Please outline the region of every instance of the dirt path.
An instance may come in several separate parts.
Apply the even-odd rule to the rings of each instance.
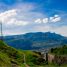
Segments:
[[[24,54],[23,53],[24,57],[24,63],[26,67],[31,67],[27,64],[26,63],[26,55]]]
[[[25,64],[26,67],[31,67],[29,65]]]

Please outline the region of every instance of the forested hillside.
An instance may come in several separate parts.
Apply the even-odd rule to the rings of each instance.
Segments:
[[[35,49],[36,50],[44,48],[47,49],[45,48],[50,48],[54,47],[63,46],[65,44],[67,44],[67,37],[62,36],[58,34],[49,32],[34,32],[32,33],[28,33],[20,35],[6,36],[4,37],[4,41],[9,45],[18,49],[31,50]]]

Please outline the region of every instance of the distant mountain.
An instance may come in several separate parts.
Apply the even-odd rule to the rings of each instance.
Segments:
[[[7,43],[11,46],[15,47],[15,48],[28,50],[35,49],[48,48],[60,46],[67,44],[67,37],[65,37],[55,33],[48,32],[42,33],[44,32],[37,32],[33,33],[28,33],[21,35],[5,36],[4,39],[6,42]]]

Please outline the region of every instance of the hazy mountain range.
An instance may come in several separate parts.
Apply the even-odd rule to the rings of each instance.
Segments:
[[[8,45],[9,44],[11,46],[15,47],[15,48],[27,50],[35,49],[48,48],[60,46],[67,44],[67,37],[62,36],[58,34],[49,32],[36,32],[32,33],[28,33],[20,35],[6,36],[5,35],[4,39]]]

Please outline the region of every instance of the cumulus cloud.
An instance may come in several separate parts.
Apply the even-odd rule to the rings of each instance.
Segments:
[[[15,17],[18,16],[17,9],[11,9],[13,10],[9,10],[2,13],[0,13],[0,22],[1,22],[7,25],[7,24],[10,25],[23,25],[24,26],[28,24],[28,22],[27,21],[19,20]]]
[[[14,17],[17,13],[16,14],[16,10],[12,9],[14,10],[10,10],[0,13],[0,21],[4,23],[6,23],[7,20],[10,20],[8,19]]]
[[[43,18],[42,20],[40,19],[36,19],[35,22],[40,23],[47,23],[52,22],[50,23],[55,22],[59,22],[61,19],[62,18],[58,15],[54,15],[53,17]]]
[[[14,25],[23,26],[28,25],[28,22],[26,21],[18,20],[14,18],[11,18],[13,19],[9,19],[11,20],[6,23],[9,25],[13,24]]]
[[[55,17],[50,17],[50,22],[59,22],[61,19],[62,18],[58,15],[53,16]]]
[[[33,11],[34,8],[35,10],[34,6],[31,5],[33,4],[18,4],[20,5],[16,4],[14,8],[13,6],[13,9],[7,10],[3,12],[0,13],[0,21],[2,21],[4,25],[3,27],[3,31],[4,35],[9,35],[20,34],[30,32],[45,32],[50,31],[51,32],[55,32],[59,34],[61,34],[65,36],[67,36],[67,30],[66,32],[67,27],[66,26],[62,26],[58,27],[57,25],[57,27],[53,27],[48,24],[51,23],[55,22],[54,23],[56,22],[60,22],[61,20],[61,15],[55,15],[51,17],[50,15],[50,17],[46,17],[46,13],[44,14],[41,13],[43,12]]]
[[[37,19],[36,18],[35,23],[42,23],[41,19]]]
[[[48,18],[44,18],[43,21],[43,23],[48,23],[49,21],[49,19]]]
[[[10,9],[2,12],[0,12],[0,22],[4,23],[3,24],[3,29],[4,35],[10,34],[8,35],[10,35],[14,33],[17,34],[15,33],[21,34],[18,32],[22,31],[20,32],[23,33],[27,31],[28,29],[29,31],[28,27],[29,29],[31,25],[32,26],[34,23],[34,19],[39,18],[41,18],[45,16],[43,14],[39,12],[35,12],[34,10],[34,12],[32,11],[34,8],[35,7],[31,4],[25,3],[27,4],[16,4],[15,6],[11,6],[14,7]],[[7,30],[7,31],[6,32],[6,30]],[[17,31],[16,32],[16,30],[17,30]]]
[[[34,19],[43,17],[43,14],[38,12],[33,12],[32,10],[34,9],[34,5],[25,3],[26,4],[18,4],[14,6],[14,8],[0,13],[0,21],[6,25],[8,24],[12,26],[12,28],[15,24],[15,26],[20,25],[18,26],[23,26],[31,24],[34,24]],[[39,21],[39,23],[42,23],[38,20],[35,22]],[[17,7],[16,8],[16,6],[17,6]],[[22,7],[21,8],[21,6],[22,6]]]
[[[18,21],[20,20],[15,20],[15,24],[21,26],[29,25],[27,24],[30,22],[24,21],[20,21],[22,20]]]

